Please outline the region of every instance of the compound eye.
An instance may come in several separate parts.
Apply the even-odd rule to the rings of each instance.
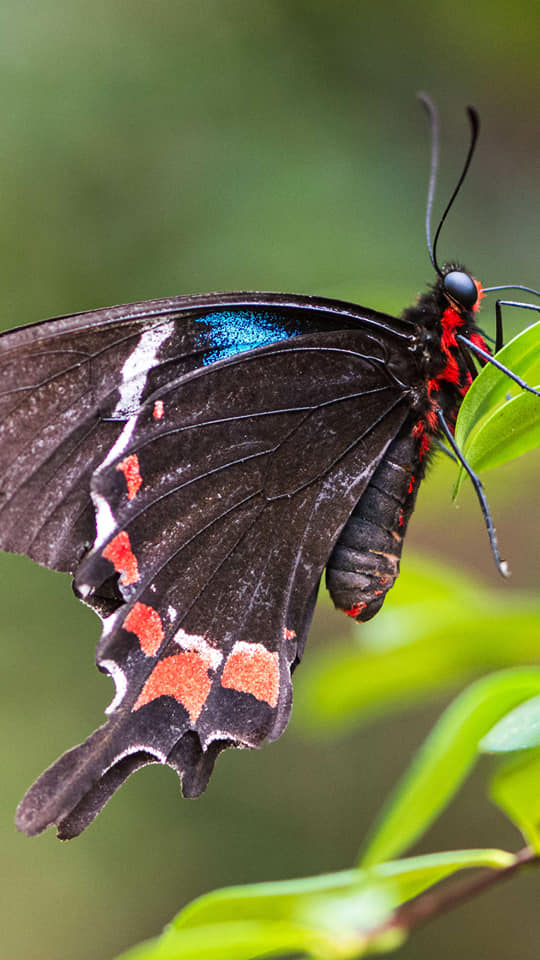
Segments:
[[[444,277],[444,290],[454,301],[466,308],[471,308],[476,302],[478,298],[478,293],[476,285],[470,276],[466,273],[462,271],[452,271]]]

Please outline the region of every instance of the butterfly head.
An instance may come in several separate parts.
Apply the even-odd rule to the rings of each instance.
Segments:
[[[442,285],[443,291],[446,296],[458,309],[465,310],[469,310],[473,308],[477,302],[479,295],[478,287],[473,278],[465,271],[461,269],[452,269],[442,276]]]
[[[476,326],[476,315],[480,307],[484,292],[482,285],[463,264],[455,262],[444,263],[431,288],[431,296],[426,296],[426,302],[436,315],[443,316],[449,311],[453,313],[456,323]]]

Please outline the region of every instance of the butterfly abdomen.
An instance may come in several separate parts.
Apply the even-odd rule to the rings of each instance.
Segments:
[[[417,421],[408,421],[388,449],[343,530],[327,565],[326,583],[335,605],[357,621],[368,621],[379,611],[389,590],[398,576],[403,538],[414,507],[419,484],[424,475],[428,454],[433,440],[440,432],[438,413],[442,412],[449,424],[453,426],[460,405],[472,382],[471,370],[457,339],[458,332],[465,334],[485,350],[486,345],[476,325],[476,313],[482,292],[480,285],[474,281],[480,296],[471,310],[456,309],[444,292],[443,281],[437,280],[433,288],[420,297],[416,305],[405,311],[404,319],[417,327],[414,368],[419,386],[414,386],[415,377],[411,377],[412,409],[416,411]],[[445,269],[460,271],[465,269],[449,264]]]
[[[408,423],[390,446],[344,528],[330,558],[326,570],[326,583],[335,605],[357,621],[370,620],[380,609],[388,591],[393,585],[398,575],[403,538],[415,503],[418,486],[424,472],[419,453],[421,439],[413,436]]]

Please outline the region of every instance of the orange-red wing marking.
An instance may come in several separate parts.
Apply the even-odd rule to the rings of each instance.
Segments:
[[[157,663],[145,684],[133,708],[134,711],[161,696],[172,696],[188,711],[192,723],[196,722],[206,701],[212,685],[204,659],[195,652],[187,652],[167,657]]]
[[[139,460],[137,454],[131,454],[119,463],[117,465],[116,469],[122,472],[125,477],[128,493],[128,499],[131,500],[135,498],[143,482],[140,472]]]
[[[137,601],[123,622],[124,629],[135,634],[138,638],[141,649],[148,657],[156,654],[164,638],[164,633],[160,615],[155,609]]]
[[[128,533],[122,530],[106,545],[102,552],[102,556],[111,562],[117,572],[121,574],[120,583],[125,586],[137,583],[140,579],[137,560],[131,549],[130,539]]]
[[[270,653],[261,643],[249,643],[242,641],[237,641],[234,646],[226,661],[223,671],[221,682],[223,687],[250,694],[274,707],[277,705],[279,692],[279,657],[276,652]]]

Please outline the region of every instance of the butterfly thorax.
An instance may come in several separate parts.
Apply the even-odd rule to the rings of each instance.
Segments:
[[[416,407],[420,413],[414,431],[421,438],[420,457],[424,457],[431,443],[431,438],[439,433],[438,410],[441,410],[450,426],[454,426],[458,410],[473,380],[474,365],[467,349],[458,339],[459,334],[470,340],[484,350],[489,351],[477,322],[477,316],[483,294],[481,285],[474,279],[478,294],[476,302],[469,310],[452,301],[445,292],[442,278],[437,278],[431,289],[420,296],[416,304],[404,311],[403,319],[414,324],[416,331],[416,344],[415,349],[421,386]],[[444,276],[453,271],[468,272],[462,265],[449,264],[444,267]]]
[[[452,300],[444,290],[444,278],[438,278],[432,288],[420,297],[415,305],[404,312],[402,320],[414,325],[416,334],[412,349],[415,356],[415,383],[410,385],[414,396],[410,413],[399,434],[389,447],[340,536],[327,567],[326,581],[336,606],[356,620],[367,621],[377,613],[398,575],[403,538],[413,511],[420,482],[424,476],[433,439],[441,432],[440,411],[453,431],[460,404],[472,382],[474,367],[465,345],[457,339],[462,335],[483,349],[488,350],[475,320],[482,292],[480,285],[474,281],[478,294],[476,302],[468,309]],[[462,266],[446,265],[443,277],[452,271],[469,274]]]

